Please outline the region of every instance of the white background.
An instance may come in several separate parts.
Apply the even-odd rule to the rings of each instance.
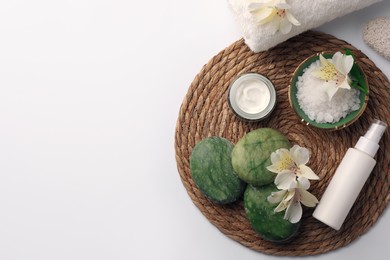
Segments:
[[[248,249],[223,235],[195,207],[186,192],[179,177],[174,156],[174,131],[180,105],[193,78],[214,55],[241,37],[241,32],[231,13],[226,0],[177,1],[73,0],[62,1],[42,0],[15,0],[0,2],[0,259],[37,260],[68,259],[264,259],[275,258]],[[389,78],[390,74],[389,63],[364,44],[361,35],[362,26],[369,20],[381,16],[390,16],[390,1],[385,1],[327,24],[319,29],[349,42],[367,54]],[[387,209],[374,227],[366,234],[348,246],[315,258],[322,259],[384,258],[388,251],[388,233],[390,226],[390,215]]]

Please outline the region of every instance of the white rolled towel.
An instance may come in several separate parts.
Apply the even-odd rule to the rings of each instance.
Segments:
[[[236,19],[242,28],[244,40],[251,50],[255,52],[265,51],[290,38],[301,33],[319,26],[336,18],[366,7],[383,0],[228,0],[230,6]],[[287,26],[278,27],[276,19],[286,14],[282,11],[287,11],[289,19],[285,20],[283,19],[282,23],[287,23]],[[278,6],[273,9],[283,12],[279,13],[279,17],[270,15],[271,10],[273,6]]]

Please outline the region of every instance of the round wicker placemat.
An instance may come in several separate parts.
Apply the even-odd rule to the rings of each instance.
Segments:
[[[324,33],[310,31],[293,38],[268,51],[257,53],[252,53],[242,40],[236,42],[211,59],[194,79],[182,104],[177,123],[175,137],[176,160],[181,179],[191,199],[211,223],[227,236],[249,248],[268,254],[295,256],[321,254],[347,245],[364,233],[375,223],[386,207],[390,199],[390,170],[389,133],[387,132],[381,142],[381,147],[377,156],[377,165],[363,189],[346,220],[341,230],[337,232],[311,217],[313,209],[305,208],[299,235],[287,244],[276,244],[262,240],[252,229],[246,218],[242,201],[226,206],[217,205],[208,201],[197,188],[192,179],[189,167],[189,157],[192,149],[201,139],[211,136],[223,137],[235,143],[247,132],[262,127],[269,127],[277,129],[287,136],[291,142],[308,148],[312,154],[308,165],[321,177],[321,181],[312,181],[311,192],[320,198],[347,149],[353,147],[360,135],[364,134],[373,119],[377,118],[389,124],[390,110],[388,103],[390,99],[390,84],[386,77],[367,56],[346,42]],[[295,69],[307,56],[324,51],[341,51],[348,47],[355,55],[357,61],[367,76],[370,88],[370,98],[366,109],[362,117],[352,125],[340,131],[330,132],[311,128],[300,123],[299,119],[290,107],[288,99],[288,89],[290,80]],[[250,123],[239,120],[229,109],[227,101],[227,92],[229,85],[236,76],[245,72],[256,72],[267,76],[274,84],[277,91],[277,106],[269,118],[257,123]]]

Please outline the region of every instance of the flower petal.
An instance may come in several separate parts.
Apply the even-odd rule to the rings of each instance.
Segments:
[[[283,20],[282,18],[279,25],[279,29],[282,34],[287,34],[291,31],[292,27],[292,25],[288,19],[287,18],[283,18]]]
[[[289,170],[295,167],[295,164],[291,157],[290,153],[287,149],[283,148],[279,149],[271,154],[271,159],[272,165],[268,166],[267,169],[272,172],[276,173],[280,173],[286,170]]]
[[[278,165],[274,164],[271,165],[266,167],[267,170],[274,173],[278,174],[282,171],[279,171],[279,169]]]
[[[307,191],[302,189],[299,189],[300,197],[301,195],[301,200],[302,204],[308,207],[312,207],[316,206],[319,202],[317,198],[314,195]]]
[[[275,8],[271,7],[266,7],[254,8],[254,6],[253,5],[249,5],[249,7],[248,7],[250,11],[254,16],[255,20],[260,24],[265,24],[269,22],[274,19],[274,15],[275,16],[277,12]]]
[[[344,71],[343,60],[343,54],[340,52],[336,52],[332,57],[332,62],[337,70],[344,75],[345,75]]]
[[[271,153],[271,161],[273,164],[276,163],[281,160],[282,155],[287,154],[285,153],[289,153],[288,149],[284,148],[281,148],[277,150],[276,151]]]
[[[296,190],[294,189],[286,191],[286,192],[282,200],[279,204],[274,210],[274,212],[279,212],[284,210],[292,203],[292,199],[295,195]]]
[[[305,165],[301,165],[300,164],[299,169],[297,176],[302,177],[304,177],[310,180],[319,180],[320,178],[313,172],[311,168]]]
[[[296,165],[302,165],[306,164],[309,160],[309,150],[306,148],[298,146],[300,145],[295,145],[290,149],[290,153],[292,158]]]
[[[336,69],[334,64],[320,54],[319,59],[320,57],[321,66],[317,69],[312,72],[312,75],[317,78],[328,81],[333,79],[338,73],[338,72]]]
[[[292,223],[298,223],[302,216],[302,207],[299,201],[292,201],[288,206],[284,216],[284,218]]]
[[[295,188],[303,189],[307,190],[310,186],[310,183],[308,179],[304,177],[298,177],[297,182],[297,187]]]
[[[313,76],[316,78],[324,80],[326,80],[325,77],[325,75],[321,67],[320,68],[313,70],[311,74]]]
[[[320,58],[321,65],[325,66],[328,65],[333,65],[332,63],[321,54],[320,54],[319,58]]]
[[[291,182],[289,187],[288,188],[289,190],[293,190],[298,187],[298,183],[295,177],[295,180],[292,182]]]
[[[280,202],[278,206],[274,209],[274,212],[280,212],[286,209],[291,202],[292,201],[286,201],[284,200]]]
[[[282,201],[287,192],[287,190],[283,190],[276,192],[272,192],[267,198],[268,202],[273,203],[271,204],[275,204],[278,203]]]
[[[350,84],[349,86],[348,79],[350,78],[346,77],[343,81],[338,87],[340,88],[347,89],[351,89]]]
[[[282,200],[288,201],[292,199],[295,195],[296,191],[296,189],[289,189],[287,194],[286,194],[284,199]]]
[[[292,184],[292,183],[296,182],[296,176],[293,172],[289,171],[285,171],[287,172],[280,173],[277,175],[274,182],[275,184],[278,188],[279,189],[285,190],[290,188]]]
[[[353,56],[349,55],[343,55],[345,56],[344,59],[343,65],[344,67],[345,75],[347,75],[351,70],[353,66],[354,62]]]
[[[327,84],[326,87],[325,92],[327,93],[329,100],[330,102],[332,98],[337,91],[338,91],[338,87],[334,84]]]
[[[300,26],[302,24],[290,13],[292,12],[286,11],[286,16],[287,18],[290,22],[291,23],[296,26]]]
[[[350,55],[344,55],[340,52],[337,52],[333,55],[332,60],[337,70],[338,71],[345,76],[346,75],[349,73],[352,68],[354,61],[353,57]]]
[[[277,14],[276,16],[276,9],[275,11],[275,15],[269,23],[269,29],[271,34],[274,34],[279,30],[281,19]]]

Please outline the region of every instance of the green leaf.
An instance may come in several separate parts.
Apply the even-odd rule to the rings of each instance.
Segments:
[[[360,69],[356,63],[354,61],[354,63],[350,72],[350,74],[349,72],[352,81],[351,86],[366,94],[368,93],[368,89],[365,80],[364,75],[362,74]],[[354,59],[355,61],[355,57],[351,51],[352,50],[350,50],[346,48],[345,50],[345,54],[347,55],[351,55]]]

